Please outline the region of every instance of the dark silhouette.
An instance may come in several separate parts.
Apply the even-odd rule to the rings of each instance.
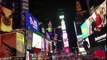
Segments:
[[[83,46],[86,52],[89,53],[88,42],[85,40],[83,40]]]

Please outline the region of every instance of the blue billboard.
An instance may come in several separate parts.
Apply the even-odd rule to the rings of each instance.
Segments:
[[[30,14],[32,13],[26,12],[26,28],[31,30],[35,32],[36,31],[40,32],[39,31],[39,23],[38,19],[37,19],[33,16]]]

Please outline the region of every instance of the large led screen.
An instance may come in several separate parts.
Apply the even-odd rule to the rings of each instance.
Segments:
[[[89,39],[91,47],[99,46],[100,45],[104,45],[106,41],[106,23],[107,25],[106,19],[106,15],[107,17],[106,12],[106,1],[104,1],[95,11],[85,22],[81,25],[81,27],[83,38],[89,37]]]
[[[96,33],[94,32],[98,32],[102,31],[102,30],[106,25],[107,24],[106,19],[106,15],[107,17],[106,12],[106,1],[104,1],[95,11],[85,22],[81,25],[81,27],[83,38],[85,38],[92,34]]]
[[[92,15],[93,16],[89,17],[93,19],[93,23],[96,23],[94,25],[95,27],[94,28],[92,27],[94,30],[92,31],[99,31],[104,27],[105,27],[107,22],[106,21],[106,15],[107,17],[106,12],[106,2],[104,1],[96,10]],[[92,23],[92,25],[93,25],[93,24]]]
[[[33,47],[41,49],[41,45],[42,37],[34,33],[33,32],[33,36],[32,47]]]

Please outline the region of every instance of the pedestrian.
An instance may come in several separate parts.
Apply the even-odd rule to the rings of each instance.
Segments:
[[[83,40],[83,46],[85,50],[87,53],[88,55],[89,51],[88,45],[89,45],[87,41],[85,40]]]

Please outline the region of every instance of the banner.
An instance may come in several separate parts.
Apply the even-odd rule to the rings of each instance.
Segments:
[[[26,12],[26,25],[27,29],[29,29],[35,32],[35,31],[39,31],[39,22],[35,17],[30,14],[32,13]]]
[[[0,31],[7,32],[11,32],[12,30],[12,11],[11,10],[6,8],[2,6],[0,6]]]
[[[83,37],[84,38],[88,37],[88,36],[97,32],[100,32],[104,26],[105,27],[107,25],[106,18],[107,14],[106,16],[106,1],[104,1],[96,10],[85,22],[81,25],[81,29]]]

